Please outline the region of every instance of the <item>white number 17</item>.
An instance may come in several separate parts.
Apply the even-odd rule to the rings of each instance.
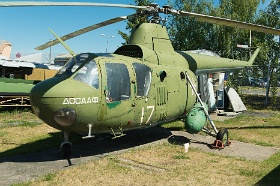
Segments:
[[[146,125],[150,120],[154,111],[154,105],[151,106],[147,106],[147,109],[152,109],[150,115],[145,123]],[[143,107],[142,108],[141,124],[140,122],[141,125],[143,123],[144,113],[145,108]]]

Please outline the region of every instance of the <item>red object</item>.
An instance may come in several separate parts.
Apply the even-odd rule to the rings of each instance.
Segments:
[[[213,144],[212,143],[212,148],[215,149],[219,149],[220,150],[225,148],[225,146],[228,146],[232,143],[229,141],[227,145],[225,145],[222,141],[218,140],[215,140]]]

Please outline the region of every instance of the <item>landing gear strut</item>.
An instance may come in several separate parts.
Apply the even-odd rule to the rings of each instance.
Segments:
[[[199,94],[197,93],[196,89],[191,81],[191,80],[187,72],[186,73],[186,77],[190,84],[193,90],[196,95],[198,100],[201,105],[201,107],[203,110],[212,127],[214,130],[214,132],[212,132],[209,128],[205,127],[201,130],[208,134],[212,136],[216,137],[216,140],[215,140],[213,145],[211,146],[214,148],[222,149],[226,146],[230,145],[228,134],[228,130],[225,128],[223,128],[218,131],[213,121],[208,113],[208,111],[205,107],[201,99],[200,98]]]
[[[69,142],[69,132],[65,131],[64,132],[64,140],[61,144],[60,146],[61,150],[62,157],[68,161],[70,167],[72,164],[70,159],[72,147],[72,143]]]

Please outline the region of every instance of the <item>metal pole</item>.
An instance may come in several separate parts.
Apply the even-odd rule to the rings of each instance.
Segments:
[[[108,44],[108,38],[106,36],[107,40],[106,51],[107,54]]]
[[[205,113],[205,114],[209,120],[211,125],[216,133],[218,133],[218,131],[212,119],[211,119],[209,114],[208,113],[208,112],[203,104],[202,100],[201,100],[199,95],[196,90],[192,82],[191,81],[189,76],[187,72],[186,71],[186,75],[187,79],[189,82],[195,94],[196,94],[199,101],[201,105],[201,106],[203,109]]]
[[[106,44],[106,54],[108,50],[108,44],[109,38],[104,34],[100,34],[103,36],[107,39]],[[111,36],[111,38],[114,38],[114,36]]]
[[[50,47],[49,59],[49,63],[51,63],[51,57],[52,53],[51,46]]]
[[[252,37],[251,33],[251,29],[250,32],[249,45],[250,57],[250,59],[252,55],[251,52],[252,38],[250,37]]]
[[[267,77],[266,93],[266,106],[268,106],[268,100],[269,94],[270,80],[270,70],[271,60],[269,60],[268,68]]]

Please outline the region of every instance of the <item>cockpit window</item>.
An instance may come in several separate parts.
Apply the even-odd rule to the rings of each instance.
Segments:
[[[137,91],[137,96],[141,97],[144,96],[148,96],[149,91],[150,89],[151,79],[152,77],[151,70],[148,66],[138,63],[133,63],[133,67],[134,67],[136,73]]]
[[[73,79],[80,81],[94,88],[98,89],[99,87],[99,82],[98,71],[96,63],[94,60],[92,60],[84,65],[84,66],[77,70],[77,74],[75,75]]]
[[[107,77],[107,89],[106,98],[107,102],[112,102],[116,101],[125,100],[129,99],[131,94],[130,87],[130,79],[128,70],[125,64],[113,63],[106,63],[105,65]]]
[[[77,55],[72,58],[67,62],[65,66],[63,66],[59,72],[56,74],[61,75],[66,75],[71,76],[85,61],[88,61],[93,59],[97,56],[96,55],[89,53],[83,53],[78,55]]]

